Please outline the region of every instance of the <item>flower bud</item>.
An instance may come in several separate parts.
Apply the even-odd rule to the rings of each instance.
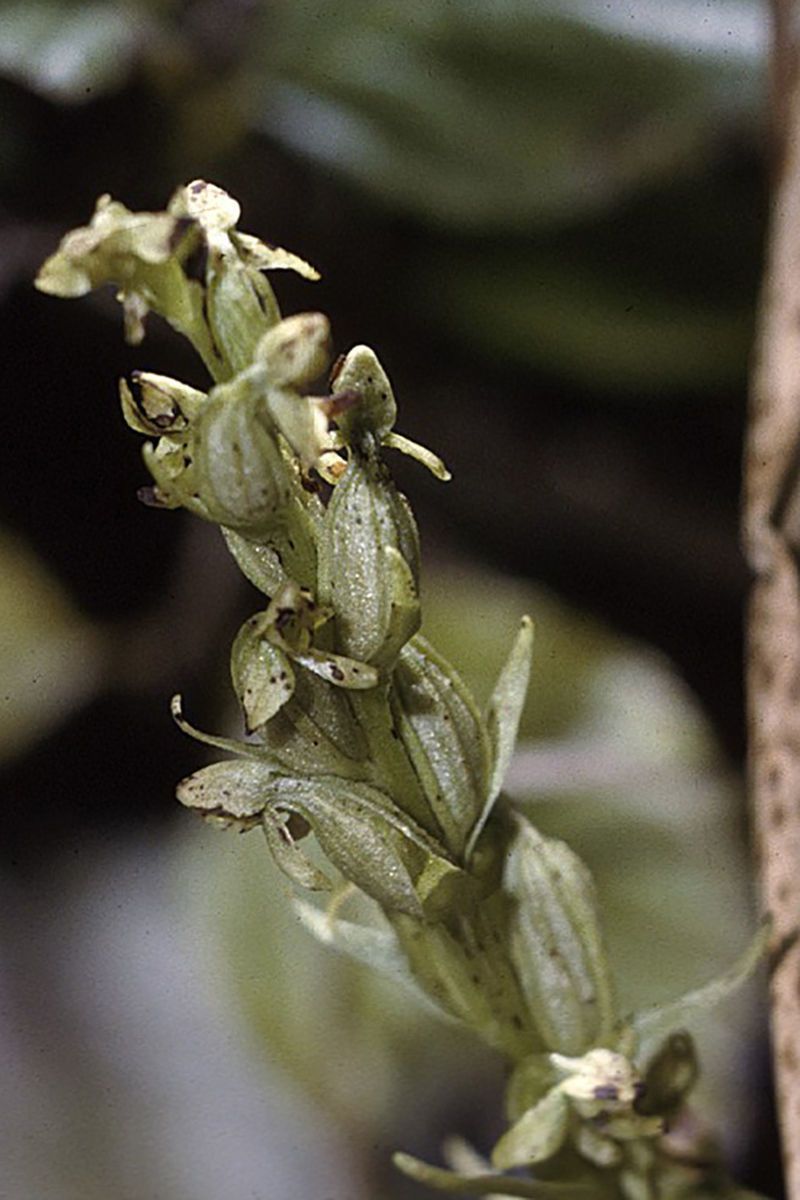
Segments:
[[[332,406],[339,429],[339,442],[361,449],[377,444],[393,448],[417,460],[442,481],[448,481],[451,476],[442,460],[428,449],[394,431],[397,410],[395,398],[387,376],[374,352],[368,346],[360,345],[355,347],[335,365],[332,377]]]
[[[395,723],[422,785],[428,803],[443,833],[446,846],[458,859],[463,856],[467,839],[484,807],[488,788],[489,750],[486,732],[470,694],[453,669],[421,638],[415,637],[403,646],[393,673]]]
[[[337,422],[347,444],[358,445],[366,434],[379,441],[393,429],[397,413],[396,401],[389,380],[373,350],[365,345],[358,345],[351,349],[335,369],[332,392],[334,396],[352,393],[355,402],[341,411],[337,417]]]
[[[284,523],[291,494],[291,485],[284,458],[273,434],[261,416],[259,398],[248,393],[234,380],[213,390],[206,405],[191,430],[192,498],[199,499],[210,519],[251,536],[267,535],[273,526]]]
[[[516,828],[507,860],[503,883],[515,904],[510,920],[511,952],[534,1024],[548,1048],[578,1055],[592,1046],[610,1039],[616,1024],[607,959],[599,928],[591,877],[585,866],[563,842],[542,837],[525,818],[514,816]]]
[[[319,596],[335,609],[338,647],[342,652],[360,661],[390,668],[404,643],[419,629],[420,613],[418,596],[419,548],[416,526],[405,498],[398,492],[376,454],[353,453],[346,472],[334,490],[325,515],[319,546]]]
[[[326,369],[330,358],[330,325],[323,313],[308,312],[294,315],[282,320],[263,336],[256,347],[255,361],[264,364],[270,385],[286,385],[298,389],[308,385],[321,376]]]

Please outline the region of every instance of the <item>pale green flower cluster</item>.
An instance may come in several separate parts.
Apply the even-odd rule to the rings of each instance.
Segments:
[[[277,864],[299,888],[332,893],[328,912],[297,900],[304,923],[323,940],[376,966],[398,967],[445,1015],[463,1022],[509,1059],[508,1125],[483,1172],[434,1168],[400,1154],[396,1164],[416,1178],[449,1191],[532,1196],[597,1196],[641,1200],[737,1195],[704,1143],[700,1157],[684,1103],[697,1072],[689,1035],[661,1028],[663,1016],[682,1018],[680,1008],[628,1018],[616,1002],[590,873],[565,843],[544,836],[501,795],[530,674],[533,628],[524,617],[484,713],[453,669],[420,635],[419,542],[414,518],[383,460],[387,448],[410,454],[443,480],[449,478],[441,459],[395,432],[396,405],[391,385],[373,350],[358,345],[335,364],[326,394],[313,389],[330,365],[330,331],[326,317],[314,311],[283,319],[264,271],[290,269],[313,281],[317,273],[298,257],[238,231],[239,205],[217,186],[197,181],[177,190],[164,213],[134,213],[103,196],[89,226],[69,233],[39,274],[38,287],[57,296],[78,296],[106,283],[117,287],[129,341],[141,341],[150,309],[190,340],[213,377],[207,393],[160,375],[142,371],[120,385],[123,414],[130,427],[148,437],[143,458],[154,482],[141,495],[152,505],[184,508],[219,526],[242,572],[264,596],[263,607],[241,627],[231,650],[231,674],[247,734],[241,742],[200,733],[187,724],[176,696],[173,716],[184,730],[233,756],[201,769],[177,786],[181,802],[224,826],[262,829]],[[686,999],[691,1004],[714,1000],[751,969],[756,946],[726,979]],[[340,915],[345,902],[359,919]]]

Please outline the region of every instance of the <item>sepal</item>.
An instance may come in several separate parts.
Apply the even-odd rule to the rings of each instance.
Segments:
[[[279,535],[281,531],[272,531],[268,539],[250,538],[232,529],[222,527],[222,533],[228,548],[237,565],[249,582],[266,596],[272,596],[287,579],[287,574],[283,564],[282,543],[284,539]]]
[[[359,445],[366,438],[380,442],[393,427],[397,416],[396,400],[389,380],[374,351],[365,345],[356,345],[334,367],[332,375],[332,396],[337,397],[346,396],[353,401],[337,415],[337,423],[346,444]]]
[[[258,616],[245,622],[234,641],[231,652],[231,673],[233,686],[244,712],[247,732],[252,733],[268,722],[291,698],[295,689],[295,674],[287,655],[262,635]]]
[[[569,1127],[570,1107],[567,1097],[559,1087],[553,1087],[531,1108],[527,1110],[501,1138],[494,1147],[492,1154],[493,1166],[503,1170],[539,1163],[553,1156],[561,1147],[566,1139]]]
[[[188,465],[178,487],[182,502],[191,509],[198,499],[209,519],[250,536],[266,536],[276,526],[283,524],[291,493],[290,479],[285,461],[272,430],[264,419],[260,398],[243,378],[238,378],[213,389],[205,406],[191,428]]]
[[[272,774],[270,768],[257,761],[239,759],[214,763],[181,780],[176,787],[177,798],[184,806],[198,810],[206,817],[224,826],[233,826],[244,831],[261,824],[265,803],[265,787]]]
[[[271,385],[289,387],[296,390],[310,384],[324,373],[330,360],[330,326],[326,315],[316,312],[304,312],[283,319],[262,337],[256,346],[254,361],[264,366]]]
[[[517,1063],[512,1072],[506,1089],[505,1102],[507,1120],[513,1124],[529,1109],[535,1106],[559,1079],[558,1075],[547,1053],[530,1054]]]
[[[277,866],[295,885],[313,891],[332,891],[333,884],[329,877],[312,862],[299,847],[293,834],[291,817],[268,808],[263,811],[263,827],[268,847]]]

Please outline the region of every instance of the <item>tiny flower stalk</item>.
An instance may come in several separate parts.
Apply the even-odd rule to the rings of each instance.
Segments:
[[[480,1172],[432,1167],[403,1154],[396,1161],[404,1172],[445,1191],[540,1197],[604,1196],[633,1200],[675,1200],[736,1194],[716,1162],[673,1140],[698,1070],[692,1040],[682,1029],[681,1003],[629,1017],[615,996],[591,876],[566,843],[543,835],[502,795],[530,675],[534,625],[523,618],[484,712],[453,668],[420,634],[419,537],[411,508],[393,482],[387,459],[396,451],[410,455],[442,481],[450,478],[442,459],[394,430],[398,407],[390,381],[372,349],[357,345],[336,362],[325,390],[332,340],[327,317],[311,311],[283,319],[266,273],[288,268],[313,281],[318,273],[299,257],[238,231],[239,204],[214,185],[199,180],[177,190],[163,213],[135,213],[103,196],[89,225],[67,235],[36,280],[42,291],[70,298],[109,283],[118,290],[128,341],[140,342],[151,310],[189,339],[210,373],[207,392],[145,370],[119,385],[127,425],[146,438],[143,459],[152,480],[139,494],[155,508],[184,508],[219,527],[238,566],[263,597],[258,610],[238,631],[231,650],[231,677],[246,733],[241,741],[203,733],[188,724],[177,696],[172,713],[182,730],[229,756],[200,769],[177,785],[178,800],[220,826],[262,830],[273,859],[298,888],[335,896],[327,915],[298,897],[298,915],[323,941],[374,965],[398,969],[446,1015],[464,1023],[508,1060],[507,1128]],[[688,1008],[716,1000],[751,970],[761,950],[757,944],[727,977],[685,998]],[[375,919],[355,923],[346,917],[347,893],[358,890]]]

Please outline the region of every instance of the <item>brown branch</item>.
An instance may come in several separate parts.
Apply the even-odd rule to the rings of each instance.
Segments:
[[[773,919],[773,965],[770,982],[772,1038],[788,1200],[800,1200],[800,943],[796,938],[800,913],[800,598],[798,502],[800,474],[800,88],[798,84],[798,3],[775,3],[775,47],[773,61],[779,162],[775,177],[772,219],[758,325],[745,460],[744,531],[746,554],[755,576],[749,609],[747,666],[750,780],[762,904]]]

